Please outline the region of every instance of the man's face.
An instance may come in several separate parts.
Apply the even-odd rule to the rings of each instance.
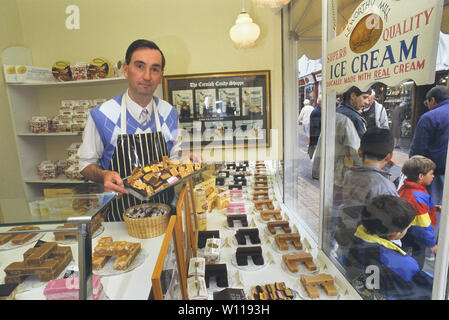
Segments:
[[[433,97],[430,98],[425,100],[425,104],[429,109],[430,110],[431,110],[435,108],[437,104],[435,98]]]
[[[133,52],[129,65],[124,64],[124,74],[128,81],[128,87],[131,97],[152,97],[154,92],[159,84],[161,83],[163,75],[162,64],[162,54],[157,50],[144,47],[138,49]]]
[[[373,104],[375,100],[375,94],[371,94],[370,96],[369,94],[369,106],[373,105]]]
[[[364,107],[368,107],[370,104],[369,94],[367,93],[363,93],[359,96],[358,97],[355,93],[351,93],[351,104],[356,110],[360,110]]]

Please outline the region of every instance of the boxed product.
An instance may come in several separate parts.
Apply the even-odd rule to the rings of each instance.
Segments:
[[[206,284],[204,278],[205,277],[195,276],[193,277],[189,277],[187,280],[187,285],[188,299],[191,300],[208,300]]]
[[[4,65],[4,70],[5,82],[16,82],[17,80],[16,73],[16,69],[14,65]]]
[[[72,155],[76,155],[78,150],[80,147],[82,143],[80,142],[74,142],[66,149],[68,154],[69,159]]]
[[[58,132],[71,132],[72,124],[72,120],[70,119],[61,119],[59,115],[58,117],[59,121],[58,126]]]
[[[226,207],[231,201],[230,195],[230,191],[228,189],[227,191],[219,193],[216,197],[215,200],[215,207],[219,210],[226,209]]]
[[[56,167],[53,161],[48,160],[44,160],[46,161],[42,161],[37,167],[37,170],[40,177],[44,180],[48,179],[52,179],[56,178]]]
[[[30,66],[20,65],[16,65],[16,76],[17,82],[36,81],[50,81],[54,82],[55,80],[53,76],[51,68],[46,68]]]
[[[72,80],[76,81],[77,80],[88,80],[88,64],[84,62],[80,62],[70,65],[70,69],[72,77]]]
[[[49,281],[45,287],[44,294],[47,300],[79,300],[79,277],[73,278],[67,278],[57,279]],[[94,274],[92,277],[92,295],[94,300],[100,299],[103,291],[103,285],[101,284],[100,277]]]
[[[68,168],[65,170],[65,174],[68,179],[73,180],[82,180],[83,178],[83,177],[79,171],[79,169],[78,164],[73,164],[75,165],[72,165]]]
[[[82,117],[73,117],[72,120],[71,131],[76,133],[77,132],[83,132],[87,121],[86,118]]]
[[[217,238],[207,238],[206,243],[204,251],[204,257],[206,261],[207,264],[213,264],[219,261],[220,257],[220,253],[221,239]]]
[[[188,272],[188,277],[193,276],[204,276],[205,274],[205,258],[199,257],[192,257],[191,259],[190,257]]]
[[[29,121],[30,131],[33,133],[48,133],[49,131],[49,122],[47,117],[43,116],[33,116],[31,120]]]

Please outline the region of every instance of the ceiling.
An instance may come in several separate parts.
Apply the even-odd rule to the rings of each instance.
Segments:
[[[293,21],[289,35],[298,41],[298,58],[305,54],[311,59],[317,59],[321,57],[321,31],[322,1],[318,0],[292,0],[291,4],[292,20]],[[337,33],[343,30],[352,13],[363,0],[337,0],[338,5],[337,12]],[[449,33],[449,0],[444,0],[444,9],[441,30],[445,33]]]

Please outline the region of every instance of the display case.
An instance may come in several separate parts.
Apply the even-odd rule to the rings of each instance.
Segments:
[[[92,281],[92,235],[97,230],[94,226],[100,227],[104,210],[115,197],[116,193],[102,193],[100,194],[93,194],[44,198],[29,202],[24,199],[11,199],[3,201],[1,216],[0,233],[1,238],[0,253],[2,264],[1,274],[5,276],[4,283],[19,283],[19,286],[31,288],[41,286],[42,282],[48,281],[57,278],[66,268],[73,258],[78,261],[79,285],[79,299],[92,299],[93,292]],[[58,235],[69,232],[76,236],[78,256],[72,257],[77,254],[71,250],[64,238],[60,239]],[[40,242],[44,234],[52,234],[51,241]],[[56,255],[50,261],[46,260],[48,256],[45,250],[50,254]],[[39,249],[47,245],[53,248]],[[59,253],[63,249],[68,251],[63,254]],[[51,263],[51,267],[46,265]],[[38,275],[38,280],[34,279]],[[63,258],[59,258],[62,254]]]

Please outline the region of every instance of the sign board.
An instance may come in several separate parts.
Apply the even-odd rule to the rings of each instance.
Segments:
[[[326,61],[327,78],[326,83],[327,90],[341,92],[354,85],[363,90],[376,82],[381,82],[387,85],[395,86],[406,80],[412,79],[417,85],[432,84],[435,79],[435,67],[443,7],[443,0],[365,0],[356,8],[342,33],[328,42]]]

